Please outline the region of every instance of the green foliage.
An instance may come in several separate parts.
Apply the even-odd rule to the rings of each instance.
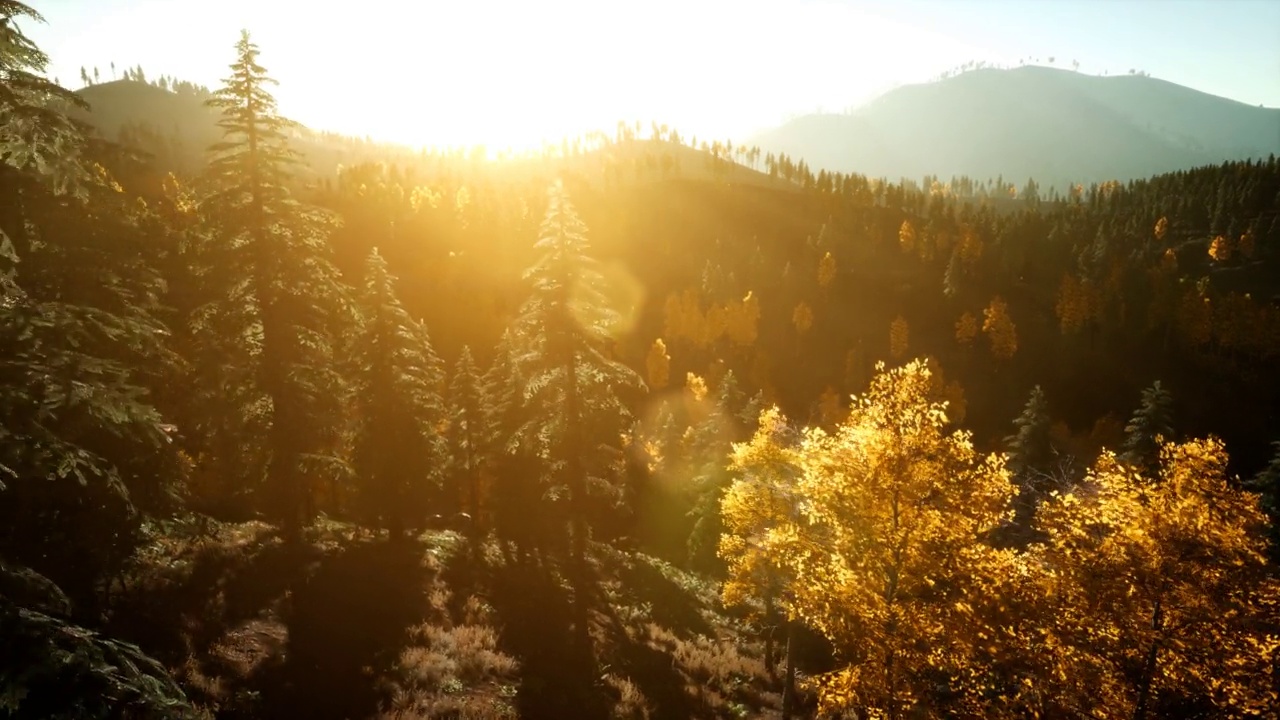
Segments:
[[[345,293],[329,257],[326,237],[331,221],[291,199],[287,184],[295,157],[286,140],[290,122],[279,116],[267,87],[272,82],[257,61],[258,51],[246,32],[240,39],[231,75],[207,104],[222,112],[223,141],[213,145],[200,209],[213,232],[197,253],[205,301],[193,318],[204,346],[199,383],[209,399],[207,425],[224,438],[222,454],[246,452],[236,441],[247,430],[266,433],[266,453],[247,453],[256,461],[243,469],[251,486],[262,483],[268,509],[293,534],[316,513],[308,475],[332,474],[345,393],[333,361],[335,336],[346,316]]]
[[[352,456],[363,517],[380,522],[399,538],[407,527],[417,527],[426,514],[429,487],[441,482],[440,469],[448,455],[438,427],[446,417],[439,393],[443,380],[443,365],[433,350],[425,327],[410,318],[399,303],[385,262],[375,250],[368,258],[363,290],[357,302],[362,325],[353,345],[353,393],[356,418]]]
[[[1174,440],[1173,417],[1173,397],[1161,384],[1159,380],[1155,382],[1142,392],[1141,403],[1124,429],[1125,437],[1121,459],[1146,471],[1154,470],[1162,443]]]

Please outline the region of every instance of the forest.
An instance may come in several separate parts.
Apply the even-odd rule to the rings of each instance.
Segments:
[[[47,78],[48,57],[13,22],[41,19],[22,2],[0,0],[0,639],[0,718],[1276,718],[1280,701],[1280,165],[1274,157],[1201,167],[1141,180],[1050,188],[998,178],[883,179],[813,170],[788,157],[629,124],[518,158],[386,147],[383,160],[321,168],[294,148],[300,129],[276,110],[272,80],[248,31],[227,48],[227,79],[211,91],[182,84],[217,114],[220,138],[193,169],[135,131],[108,138],[82,119],[84,99]]]

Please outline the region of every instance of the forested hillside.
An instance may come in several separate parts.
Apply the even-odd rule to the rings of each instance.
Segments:
[[[1072,188],[1058,197],[982,179],[893,183],[828,171],[727,143],[686,140],[673,128],[624,126],[517,158],[385,148],[307,134],[277,112],[264,57],[246,32],[228,53],[228,77],[218,89],[177,92],[136,81],[77,95],[45,79],[46,58],[14,25],[40,19],[22,3],[0,0],[0,638],[0,718],[303,718],[1192,717],[1272,718],[1280,704],[1280,377],[1280,165],[1274,156]],[[167,108],[198,95],[214,128],[190,113],[155,118],[181,138],[211,137],[202,157],[85,105],[124,89]],[[354,145],[377,161],[337,160]]]
[[[1030,66],[1014,68],[971,67],[938,80],[897,88],[848,113],[804,115],[751,139],[767,152],[787,154],[816,167],[877,177],[916,179],[927,175],[1006,179],[1022,187],[1030,177],[1042,186],[1063,189],[1072,184],[1136,179],[1204,164],[1263,158],[1280,151],[1280,109],[1251,106],[1138,73],[1105,77],[1049,67]]]

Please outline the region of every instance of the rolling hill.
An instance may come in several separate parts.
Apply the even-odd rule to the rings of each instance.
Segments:
[[[1227,160],[1263,157],[1280,151],[1280,110],[1255,107],[1146,76],[1101,77],[1044,67],[1024,67],[1015,69],[979,69],[940,81],[897,88],[849,114],[814,114],[801,117],[750,139],[764,151],[786,154],[813,167],[893,179],[964,175],[981,180],[1001,176],[1020,185],[1032,177],[1042,186],[1133,179]]]

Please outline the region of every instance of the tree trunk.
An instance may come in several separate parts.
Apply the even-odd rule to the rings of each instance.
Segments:
[[[764,660],[766,670],[772,678],[776,676],[776,670],[774,640],[776,623],[776,610],[772,595],[768,594],[764,597],[765,611],[765,643]]]
[[[797,639],[795,621],[787,620],[786,625],[786,647],[783,694],[782,701],[782,720],[789,720],[796,711],[795,672],[796,674],[795,661]]]
[[[1144,663],[1143,672],[1139,679],[1137,699],[1133,716],[1134,720],[1144,720],[1146,716],[1150,702],[1151,688],[1157,665],[1158,656],[1163,617],[1161,604],[1159,600],[1154,604],[1152,624],[1155,635],[1148,650]]]

